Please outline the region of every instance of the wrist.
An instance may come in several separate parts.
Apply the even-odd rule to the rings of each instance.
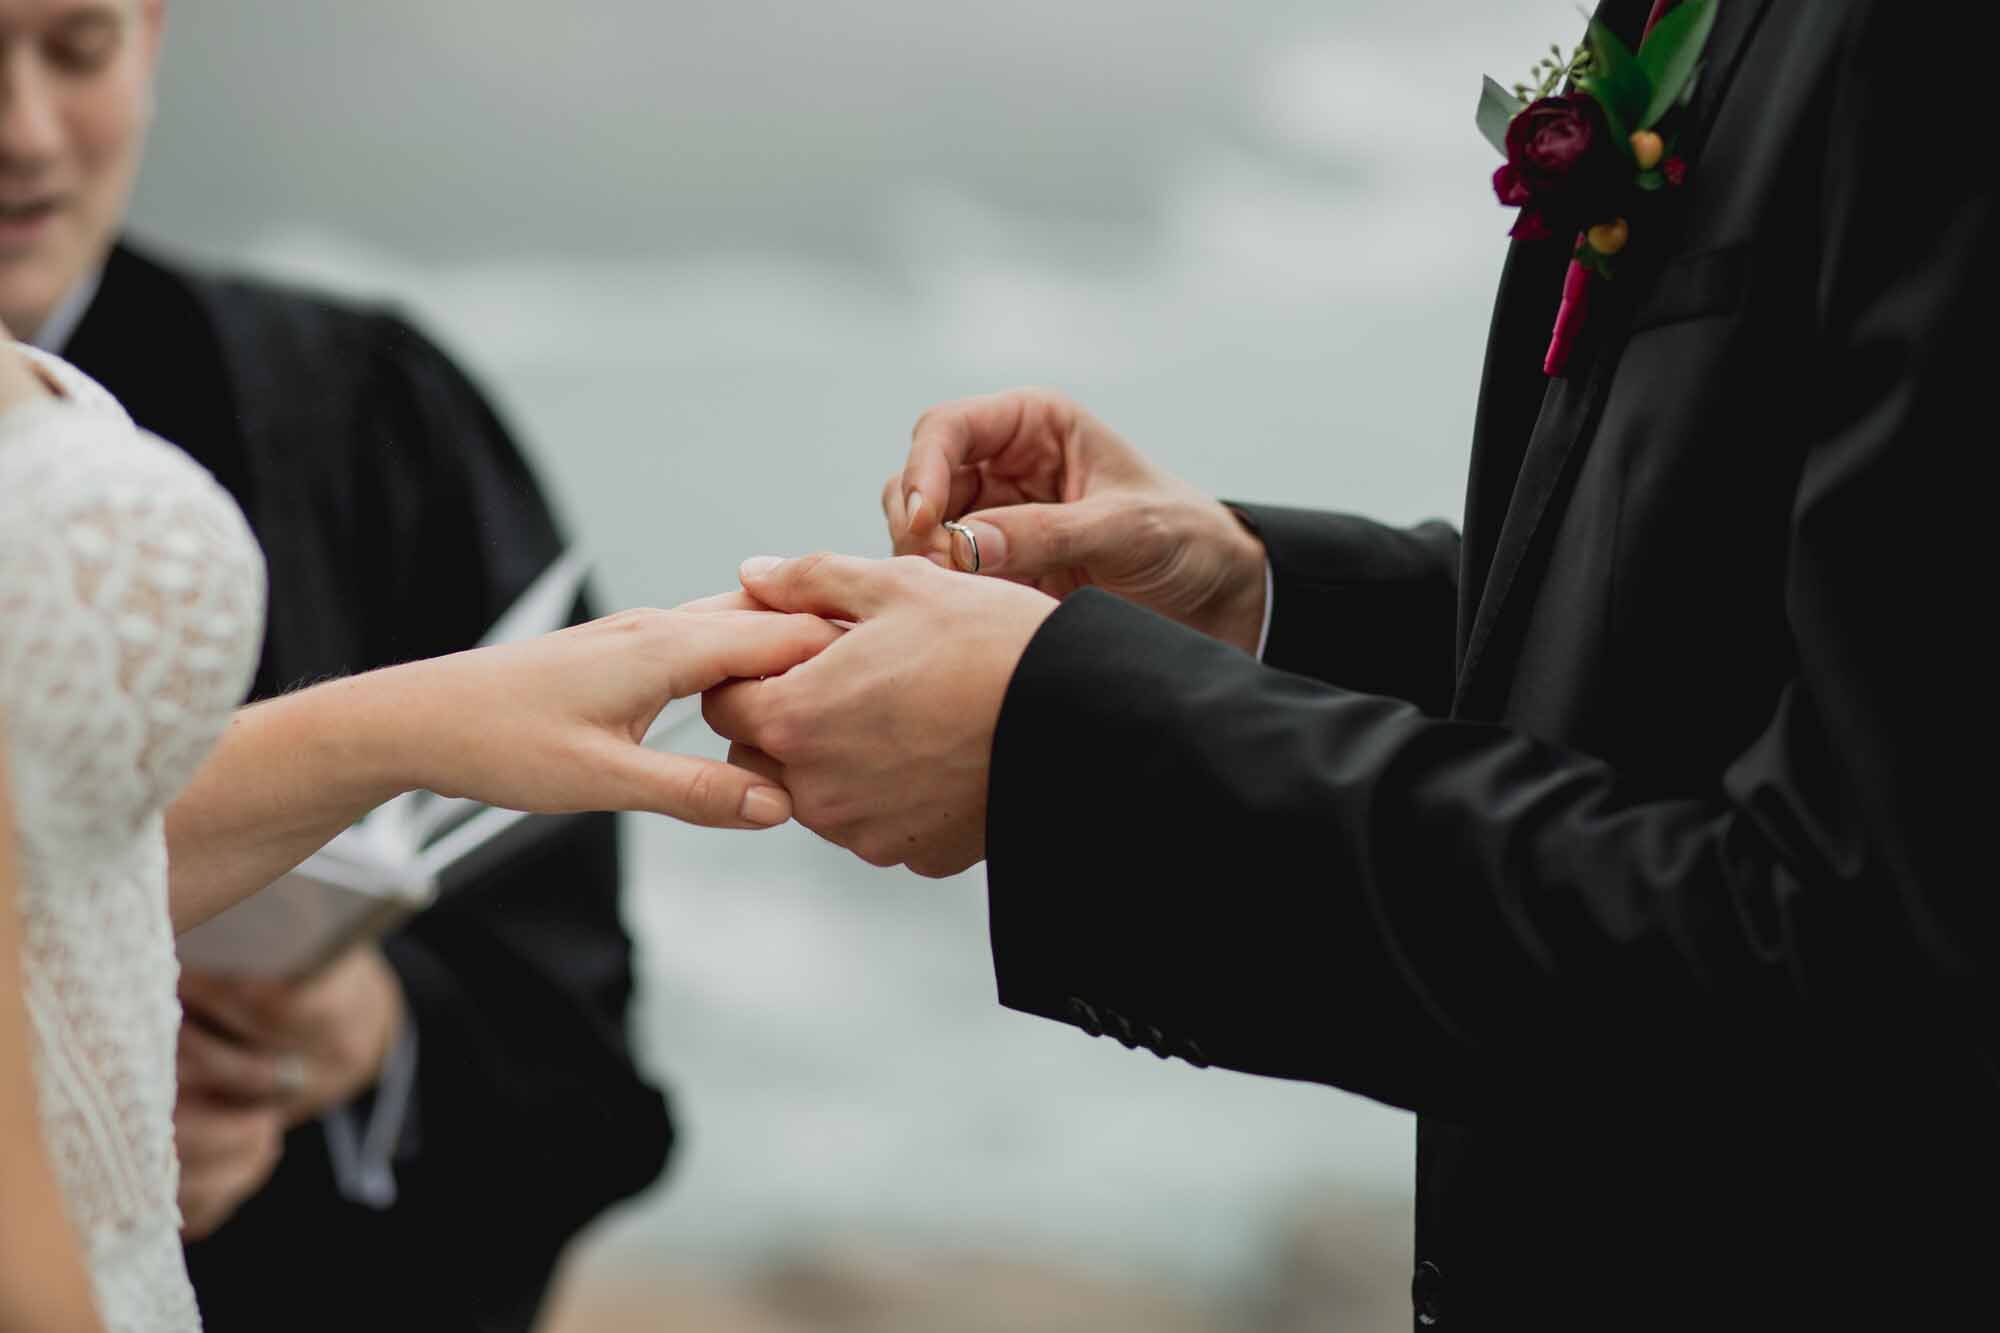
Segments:
[[[301,725],[302,740],[322,750],[322,761],[312,770],[335,787],[343,804],[367,810],[410,791],[432,787],[435,775],[429,771],[430,758],[438,752],[438,742],[430,730],[449,711],[430,696],[424,662],[379,669],[320,685],[290,698],[311,707],[318,715]]]
[[[1223,592],[1216,637],[1255,656],[1264,630],[1268,585],[1268,552],[1262,540],[1239,511],[1218,501],[1226,526],[1222,554],[1226,573],[1222,581]]]

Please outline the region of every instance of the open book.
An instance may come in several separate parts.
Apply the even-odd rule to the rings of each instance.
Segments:
[[[377,808],[273,884],[180,936],[176,948],[185,966],[219,973],[293,979],[311,975],[357,943],[378,936],[448,892],[479,876],[514,850],[560,822],[461,798],[446,798],[422,791],[408,793]],[[488,631],[480,646],[518,641],[566,626],[588,569],[588,560],[574,549],[554,561]],[[662,747],[700,718],[699,700],[674,700],[654,722],[643,743]]]

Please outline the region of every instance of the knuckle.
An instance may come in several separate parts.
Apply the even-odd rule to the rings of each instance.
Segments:
[[[798,714],[786,694],[766,688],[767,705],[760,720],[751,730],[750,741],[756,748],[782,763],[798,758],[805,740],[805,729]]]
[[[1080,423],[1084,416],[1083,410],[1069,394],[1051,386],[1037,384],[1014,390],[1014,396],[1020,399],[1024,407],[1030,409],[1049,425],[1055,434],[1066,434]]]
[[[1040,548],[1049,564],[1060,566],[1072,565],[1078,562],[1079,542],[1075,526],[1066,520],[1067,516],[1058,517],[1055,513],[1046,512],[1037,516],[1030,525],[1034,542]]]
[[[1167,546],[1175,541],[1175,526],[1167,506],[1157,499],[1149,498],[1137,503],[1131,518],[1134,540],[1149,548]]]
[[[605,627],[623,632],[632,632],[645,628],[651,618],[663,614],[655,608],[643,607],[635,607],[618,611],[600,618],[596,623]]]
[[[898,582],[907,586],[914,586],[920,580],[932,577],[940,567],[925,555],[911,553],[892,557],[888,563],[891,575]]]
[[[730,710],[727,701],[729,697],[727,687],[723,686],[706,692],[701,696],[700,709],[705,723],[719,735],[731,740],[739,739],[729,731]]]
[[[913,424],[911,434],[913,442],[935,431],[955,407],[955,403],[933,405],[920,413]]]
[[[766,720],[765,724],[758,728],[753,742],[756,748],[782,764],[798,756],[800,748],[794,723],[786,716]]]
[[[788,613],[786,620],[787,626],[803,640],[808,642],[819,641],[830,641],[835,632],[829,622],[820,616],[805,612]]]
[[[833,562],[839,559],[833,552],[818,551],[799,558],[793,568],[795,577],[800,580],[808,580],[828,571]]]
[[[701,709],[705,722],[720,735],[732,740],[744,739],[743,733],[751,729],[742,683],[727,682],[702,694]]]
[[[722,782],[713,768],[704,767],[695,771],[686,782],[683,795],[688,808],[697,812],[718,812],[726,799]]]

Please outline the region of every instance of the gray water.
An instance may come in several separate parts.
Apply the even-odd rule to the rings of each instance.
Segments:
[[[1507,227],[1485,181],[1496,162],[1470,123],[1480,73],[1509,81],[1581,23],[1559,0],[1326,4],[1019,0],[1005,7],[895,3],[509,5],[467,0],[298,6],[210,0],[173,8],[160,122],[137,213],[143,229],[187,251],[405,304],[478,373],[522,431],[571,525],[597,554],[611,602],[666,605],[727,587],[742,556],[884,547],[876,496],[920,410],[937,400],[1024,382],[1066,388],[1173,470],[1218,493],[1415,519],[1458,512],[1485,319]],[[1102,1264],[1231,1281],[1289,1200],[1316,1189],[1386,1197],[1407,1191],[1413,1145],[1409,1118],[1337,1090],[1190,1069],[998,1008],[987,952],[982,874],[939,884],[870,869],[801,831],[721,834],[636,821],[628,911],[642,950],[641,1049],[675,1088],[686,1138],[674,1180],[622,1213],[596,1243],[638,1256],[738,1259],[802,1237],[858,1232],[1043,1248]]]

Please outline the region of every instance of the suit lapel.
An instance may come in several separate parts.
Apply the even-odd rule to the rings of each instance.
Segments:
[[[1500,528],[1551,383],[1540,370],[1568,261],[1567,248],[1556,242],[1513,242],[1508,252],[1489,331],[1472,443],[1459,586],[1457,661],[1466,662],[1470,635],[1493,562]],[[1652,0],[1602,0],[1594,16],[1630,45],[1638,41]]]
[[[215,281],[198,281],[192,285],[213,333],[244,448],[253,503],[245,506],[266,556],[270,587],[286,594],[269,599],[265,653],[256,686],[259,696],[283,691],[339,662],[358,670],[352,647],[361,637],[352,599],[326,553],[337,548],[328,526],[343,521],[343,488],[326,478],[332,460],[343,458],[346,442],[327,439],[328,417],[296,392],[296,385],[322,385],[325,377],[313,370],[309,329],[251,288]]]
[[[1465,625],[1455,715],[1478,716],[1483,705],[1476,690],[1509,656],[1495,651],[1495,644],[1515,629],[1531,598],[1551,534],[1571,493],[1573,479],[1605,405],[1631,303],[1629,292],[1614,300],[1595,300],[1582,366],[1571,377],[1549,380],[1483,573],[1477,581],[1477,601]],[[1768,0],[1722,0],[1682,147],[1699,171],[1699,150]],[[1492,439],[1476,440],[1474,475],[1469,495],[1473,505],[1490,504],[1501,481],[1477,457],[1494,445]],[[1484,560],[1483,533],[1492,526],[1485,515],[1469,509],[1467,561]],[[1553,312],[1556,294],[1550,291],[1545,302],[1526,302],[1531,308],[1543,303]],[[1496,357],[1489,350],[1488,374],[1492,376]],[[1600,283],[1593,297],[1610,296]],[[1502,321],[1496,317],[1495,337],[1501,334]],[[1542,347],[1532,348],[1538,365]]]

